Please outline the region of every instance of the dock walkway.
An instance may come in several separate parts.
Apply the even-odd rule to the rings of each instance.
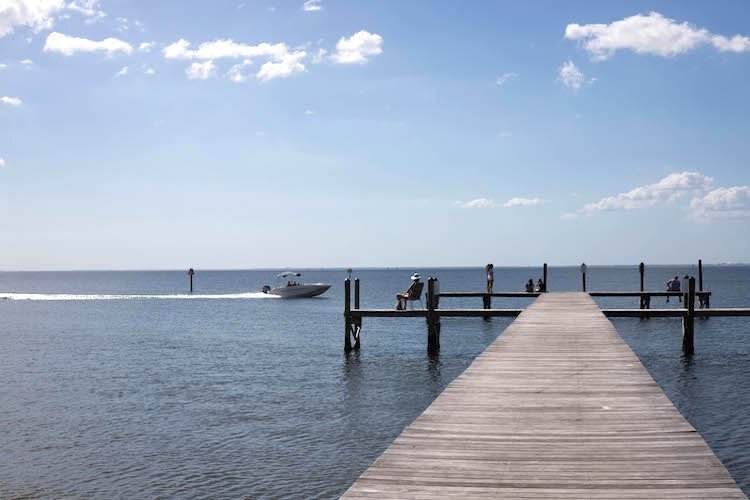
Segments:
[[[507,328],[388,448],[345,494],[345,498],[577,498],[746,498],[704,440],[680,414],[587,293],[544,293]]]

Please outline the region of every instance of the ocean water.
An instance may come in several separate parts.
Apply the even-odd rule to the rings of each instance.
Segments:
[[[273,299],[257,292],[274,281],[275,271],[197,271],[194,294],[188,294],[186,272],[0,272],[0,497],[115,497],[330,498],[339,496],[413,419],[504,330],[511,320],[443,319],[440,356],[427,357],[424,319],[364,319],[361,352],[343,354],[343,271],[306,271],[305,280],[332,282],[333,288],[321,297],[304,300]],[[696,321],[696,355],[688,361],[681,357],[679,319],[614,319],[614,324],[679,410],[701,433],[744,490],[750,492],[750,318],[714,318]],[[410,269],[354,270],[362,283],[362,307],[393,307],[395,292],[405,288],[413,271],[439,277],[442,290],[479,290],[484,286],[482,269]],[[713,292],[712,307],[750,306],[750,266],[705,266],[705,288]],[[637,267],[589,267],[589,290],[635,290],[638,286]],[[541,268],[496,268],[496,290],[520,290],[527,279],[540,277]],[[549,290],[580,290],[580,272],[574,267],[550,267]],[[694,266],[648,266],[647,289],[661,290],[669,276],[698,273]],[[481,299],[442,299],[444,307],[481,307]],[[637,299],[599,299],[605,307],[637,307]],[[494,299],[494,307],[516,307],[528,303],[528,299]],[[651,307],[664,307],[663,299],[653,299]]]

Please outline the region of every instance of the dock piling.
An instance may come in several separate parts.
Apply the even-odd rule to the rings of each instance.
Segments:
[[[346,278],[344,282],[344,349],[346,353],[350,352],[352,349],[350,331],[352,326],[351,303],[351,284],[350,279]]]
[[[687,311],[686,315],[682,318],[683,341],[682,344],[683,354],[686,356],[692,356],[694,353],[694,329],[695,307],[695,277],[690,277],[688,281],[688,290],[685,296],[685,304]]]
[[[428,280],[427,305],[428,340],[427,345],[428,354],[433,355],[438,353],[440,348],[440,316],[434,311],[438,306],[438,300],[439,286],[437,278],[431,277]]]
[[[195,273],[195,272],[193,268],[190,268],[188,272],[190,284],[190,293],[194,292],[193,291],[193,277]]]
[[[353,348],[355,350],[360,350],[360,336],[361,332],[362,320],[361,316],[356,316],[358,317],[353,318],[352,322],[354,337],[355,342]],[[358,277],[354,281],[354,309],[359,311],[360,307],[360,281]]]
[[[549,291],[548,286],[547,275],[548,277],[548,267],[547,263],[543,263],[543,276],[544,292],[545,292]]]

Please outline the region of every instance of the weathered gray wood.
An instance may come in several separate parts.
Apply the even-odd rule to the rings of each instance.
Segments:
[[[535,298],[541,295],[537,292],[495,292],[491,293],[483,292],[452,292],[440,292],[438,297],[461,297],[465,298],[474,297],[485,297],[489,296],[491,297],[514,298]]]
[[[640,292],[626,291],[592,291],[588,293],[593,297],[636,297],[640,296],[671,297],[680,296],[684,295],[684,292],[651,291]],[[704,292],[698,291],[694,293],[697,296],[710,296],[712,292]]]
[[[418,417],[347,491],[346,498],[576,498],[628,499],[637,498],[746,498],[702,438],[678,412],[587,293],[544,293]]]

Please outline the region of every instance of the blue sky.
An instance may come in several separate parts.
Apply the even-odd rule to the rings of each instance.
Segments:
[[[129,269],[453,265],[573,264],[584,261],[594,264],[750,261],[750,126],[750,10],[745,2],[363,2],[245,1],[4,0],[0,10],[0,269]]]

